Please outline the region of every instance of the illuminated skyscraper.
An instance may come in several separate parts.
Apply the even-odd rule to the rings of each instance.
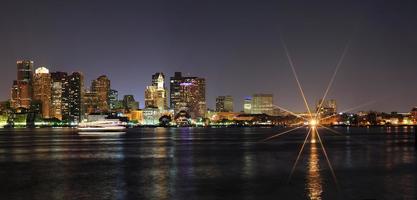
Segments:
[[[171,108],[175,109],[175,114],[182,110],[186,111],[194,118],[205,117],[206,112],[207,108],[206,109],[205,86],[205,79],[197,77],[183,77],[180,72],[175,72],[175,76],[170,78],[170,102]]]
[[[154,86],[147,86],[145,90],[145,108],[157,108],[157,88]]]
[[[232,96],[218,96],[216,99],[216,112],[233,112],[233,100]]]
[[[17,80],[20,81],[26,82],[30,83],[32,80],[33,70],[33,66],[34,62],[32,61],[26,60],[24,61],[17,61]]]
[[[79,72],[75,72],[68,76],[68,93],[69,111],[69,115],[68,117],[71,122],[78,123],[80,122],[83,114],[84,114],[83,109],[84,79],[83,75]]]
[[[109,92],[109,98],[108,96],[109,102],[109,109],[112,110],[117,109],[118,107],[119,98],[118,95],[118,91],[116,90],[111,89]]]
[[[20,91],[19,87],[18,82],[17,80],[14,80],[13,83],[11,90],[11,97],[10,101],[11,105],[12,108],[16,108],[20,107]]]
[[[181,96],[180,89],[181,89],[180,85],[183,80],[181,79],[183,78],[181,72],[175,72],[174,77],[171,77],[170,80],[170,108],[175,110],[175,113],[178,113],[179,109],[179,105],[181,100]]]
[[[254,94],[252,98],[252,104],[251,113],[254,114],[262,114],[273,115],[274,113],[273,99],[273,95],[271,94]]]
[[[153,75],[152,76],[152,85],[147,87],[145,91],[145,108],[157,108],[161,111],[166,110],[167,108],[167,94],[165,86],[164,79],[165,78],[163,73],[157,73]]]
[[[41,105],[41,111],[43,118],[50,118],[51,116],[51,90],[52,92],[51,85],[51,76],[48,69],[44,67],[39,67],[41,68],[36,69],[35,73],[33,77],[33,99],[39,101]]]
[[[159,72],[152,75],[152,86],[158,87],[156,88],[158,89],[165,89],[165,75],[161,72]]]
[[[186,108],[192,117],[192,118],[205,117],[206,110],[205,87],[205,79],[196,77],[184,77],[183,81],[180,85],[181,100],[180,105],[181,105]]]
[[[14,81],[13,84],[11,92],[11,106],[14,108],[18,108],[20,107],[29,109],[30,107],[33,95],[32,94],[33,90],[32,85],[33,65],[33,61],[30,61],[27,60],[23,61],[17,61],[17,80]]]
[[[51,87],[51,117],[61,120],[66,117],[62,117],[64,116],[68,116],[69,114],[69,104],[68,100],[69,96],[68,85],[68,74],[65,72],[52,72],[51,75],[52,82]]]
[[[84,93],[83,102],[84,110],[86,114],[90,114],[100,112],[99,105],[99,101],[100,103],[97,93],[89,91],[87,91]]]
[[[104,75],[103,75],[92,81],[91,92],[96,93],[96,94],[98,98],[98,108],[100,112],[108,112],[109,110],[109,100],[110,84],[110,80]]]
[[[32,83],[24,82],[22,82],[18,81],[17,83],[19,90],[19,107],[28,108],[30,108],[31,103],[32,99],[33,88],[32,87]]]
[[[244,104],[243,105],[244,109],[244,113],[247,114],[251,114],[252,112],[252,98],[248,97],[247,96],[244,100]]]

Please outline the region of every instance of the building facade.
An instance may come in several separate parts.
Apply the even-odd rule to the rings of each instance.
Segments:
[[[112,88],[109,92],[109,97],[108,95],[109,103],[109,108],[111,111],[115,110],[119,107],[118,104],[119,100],[118,91],[113,89]]]
[[[54,118],[61,120],[67,116],[68,118],[69,112],[69,104],[68,99],[69,95],[68,84],[68,74],[65,72],[52,72],[51,75],[51,117]]]
[[[95,93],[97,95],[98,99],[98,106],[99,112],[108,112],[110,108],[109,106],[110,102],[109,103],[110,84],[110,80],[104,75],[103,75],[92,81],[91,90],[91,92]]]
[[[52,93],[51,95],[52,90],[51,85],[52,83],[51,76],[48,69],[44,67],[39,67],[41,68],[37,68],[33,77],[33,99],[40,102],[41,104],[41,113],[43,118],[50,118],[53,116],[51,112],[52,110],[52,102],[51,104],[52,97]]]
[[[230,95],[226,96],[218,96],[216,99],[216,112],[233,112],[233,100],[232,96],[228,96]]]
[[[159,120],[161,116],[161,113],[158,108],[149,108],[151,107],[143,109],[143,125],[150,125],[152,126],[157,125],[159,124]]]
[[[337,104],[336,100],[333,99],[325,100],[320,99],[317,104],[316,108],[316,112],[322,117],[329,116],[337,114]]]
[[[84,76],[79,72],[75,72],[68,76],[68,96],[69,110],[68,115],[67,117],[70,122],[77,123],[81,122],[82,118],[84,114],[83,107],[84,83]]]
[[[246,97],[244,100],[243,106],[243,110],[245,114],[251,114],[252,112],[252,98],[250,97]]]
[[[165,86],[165,77],[163,73],[157,73],[153,75],[152,76],[152,85],[147,87],[145,91],[145,108],[158,108],[161,112],[167,109],[167,94]]]
[[[29,109],[30,107],[33,95],[32,81],[33,73],[33,69],[34,61],[25,60],[23,61],[17,61],[17,80],[13,81],[13,83],[11,91],[11,107],[16,109],[17,108],[24,108]]]
[[[83,99],[83,103],[84,109],[83,109],[86,115],[99,113],[100,112],[99,105],[99,100],[98,96],[95,92],[87,91],[84,94]]]
[[[171,109],[174,109],[175,113],[177,113],[180,111],[186,111],[190,114],[192,118],[201,118],[205,117],[207,109],[206,102],[206,98],[205,91],[206,83],[204,78],[194,77],[183,77],[180,72],[176,72],[174,76],[170,80],[170,101]]]
[[[183,78],[181,72],[175,72],[174,77],[171,77],[170,80],[170,107],[172,110],[173,108],[176,114],[179,111],[181,99],[181,84],[183,80]]]
[[[271,117],[274,113],[273,96],[272,94],[254,94],[252,98],[251,114],[264,114],[271,115]]]
[[[143,110],[136,110],[125,114],[125,116],[129,119],[127,120],[132,121],[139,124],[143,124],[144,121]]]

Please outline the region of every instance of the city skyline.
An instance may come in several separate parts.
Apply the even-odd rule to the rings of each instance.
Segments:
[[[38,67],[33,60],[17,60],[16,63],[18,64],[24,62],[30,62],[32,66],[31,74],[37,74],[36,71],[39,70],[47,70],[46,74],[47,73],[65,73],[71,74],[72,73],[80,73],[83,77],[82,83],[84,83],[83,90],[88,93],[93,90],[93,85],[99,80],[103,77],[110,81],[107,74],[102,74],[95,78],[87,79],[85,78],[85,74],[81,71],[52,71],[49,67],[44,65]],[[376,111],[389,113],[390,112],[410,112],[411,109],[417,107],[417,106],[412,106],[408,109],[402,110],[381,110],[375,109],[371,106],[369,109],[365,109],[374,104],[378,101],[374,100],[372,101],[365,102],[359,105],[348,107],[341,105],[340,111],[346,112],[369,111]],[[253,98],[252,94],[256,96],[257,95],[262,93],[255,93],[246,95],[243,99],[236,99],[231,95],[222,95],[214,97],[214,105],[210,106],[211,107],[207,106],[207,109],[212,110],[216,110],[217,103],[216,102],[218,97],[225,96],[229,96],[233,98],[233,101],[235,112],[240,112],[244,113],[244,105],[245,101],[249,98]],[[137,98],[137,96],[142,96],[140,95],[135,96],[135,92],[127,94],[120,93],[121,88],[115,88],[111,86],[108,91],[109,92],[114,89],[118,92],[119,97],[127,96],[132,95]],[[319,102],[321,102],[321,99],[316,99],[312,100],[306,97],[308,102],[313,104],[309,105],[311,109],[315,109],[314,105]],[[142,102],[142,107],[137,107],[141,109],[146,108],[146,95],[137,102]],[[287,111],[287,109],[279,104],[276,104],[274,98],[272,101],[274,107],[275,106],[283,111]],[[306,108],[298,110],[288,110],[293,112],[302,113],[309,112]],[[164,80],[164,85],[169,85],[169,79]],[[146,93],[149,87],[150,86],[146,86],[142,93]],[[174,78],[178,72],[174,72],[174,74],[168,77]],[[156,74],[163,73],[163,72],[155,72],[155,74],[148,75],[152,77]],[[165,96],[166,101],[169,101],[170,95]],[[5,101],[10,100],[11,95],[8,99],[3,99],[0,101]],[[213,101],[209,96],[207,102]],[[264,94],[270,94],[275,95],[272,93],[264,92]],[[167,88],[168,94],[170,91],[170,87]],[[334,98],[330,98],[330,100],[337,100]],[[183,74],[190,75],[188,72]],[[107,92],[105,96],[109,95]],[[299,91],[293,91],[297,93]],[[119,100],[123,100],[120,97]],[[237,104],[240,107],[236,107]],[[14,86],[12,84],[12,89]],[[91,84],[91,86],[88,85]]]
[[[417,199],[417,84],[417,0],[174,0],[2,0],[0,8],[0,141],[0,177],[2,181],[0,199],[256,199]]]
[[[360,110],[370,110],[407,112],[416,105],[417,95],[413,92],[416,88],[412,83],[416,69],[415,55],[417,44],[415,36],[416,27],[411,25],[417,18],[414,11],[417,6],[413,1],[394,2],[358,1],[345,2],[344,6],[328,2],[323,6],[306,3],[302,4],[283,2],[278,3],[264,2],[253,6],[248,2],[225,2],[220,9],[214,3],[204,2],[200,6],[190,2],[181,1],[176,4],[166,2],[151,5],[143,2],[130,2],[114,6],[108,3],[97,4],[80,2],[64,3],[28,2],[24,4],[11,2],[1,8],[1,25],[10,29],[0,33],[0,65],[5,71],[1,74],[0,99],[5,100],[10,97],[9,86],[15,76],[15,61],[22,59],[35,60],[35,67],[45,66],[52,71],[83,71],[87,84],[104,73],[112,82],[113,87],[121,94],[133,94],[140,102],[144,102],[144,92],[151,74],[160,71],[169,76],[179,71],[207,79],[207,102],[209,108],[215,108],[216,96],[229,95],[234,97],[235,111],[241,111],[244,97],[257,93],[270,93],[274,95],[275,104],[299,112],[305,111],[287,63],[280,39],[285,40],[292,55],[310,104],[314,105],[321,95],[329,77],[347,42],[352,41],[328,98],[337,100],[342,110],[372,101],[376,102]],[[25,11],[30,18],[13,14],[14,10]],[[103,10],[112,15],[88,12],[93,8]],[[151,18],[152,24],[146,22]],[[71,15],[75,9],[77,14]]]
[[[70,74],[73,73],[80,73],[83,78],[82,82],[83,86],[81,87],[86,94],[90,94],[91,92],[98,93],[94,88],[98,81],[103,78],[109,82],[105,89],[106,93],[102,95],[101,100],[96,100],[94,103],[98,112],[106,111],[110,105],[106,105],[106,109],[100,108],[104,105],[100,106],[100,102],[103,102],[103,98],[106,97],[111,98],[109,94],[113,91],[117,92],[119,97],[117,100],[123,100],[123,96],[136,95],[130,94],[120,94],[117,88],[110,86],[110,80],[107,75],[101,75],[97,78],[93,79],[88,83],[85,79],[85,74],[81,71],[68,72],[58,71],[51,71],[45,66],[36,67],[33,60],[19,60],[15,62],[19,66],[20,63],[30,63],[32,66],[31,74],[35,75],[39,73],[53,74],[60,73]],[[155,72],[155,74],[150,75],[152,78],[152,86],[164,88],[165,94],[163,98],[165,102],[160,105],[166,105],[165,109],[169,108],[174,109],[171,105],[168,105],[172,94],[169,95],[172,84],[169,88],[164,85],[168,84],[169,86],[171,80],[177,76],[177,73],[181,77],[182,72],[175,72],[172,76],[164,77],[165,76],[163,72]],[[251,99],[259,95],[275,95],[271,93],[254,93],[254,94],[245,96],[244,99],[233,99],[233,96],[229,95],[223,95],[215,97],[215,105],[212,107],[207,107],[208,110],[217,111],[218,109],[218,98],[226,98],[224,97],[232,98],[232,106],[230,110],[236,110],[234,112],[249,113],[244,110],[246,109],[245,104],[248,99]],[[375,103],[375,101],[370,101],[356,106],[345,109],[343,108],[334,111],[343,112],[350,112],[355,113],[359,111],[372,111],[389,113],[391,112],[408,113],[417,106],[414,106],[410,110],[401,111],[396,110],[388,111],[371,109],[367,110],[362,108],[364,108]],[[307,109],[301,110],[289,110],[276,104],[272,97],[271,99],[271,106],[282,111],[279,112],[287,112],[305,113],[309,111]],[[322,100],[323,99],[319,99],[313,104],[309,104],[310,109],[316,109]],[[147,107],[154,107],[151,105],[146,106],[146,98],[141,101],[138,101],[138,103],[142,102],[142,107],[138,107],[138,109],[143,109]],[[145,98],[150,86],[147,86],[143,91]],[[239,101],[242,101],[241,108],[236,108],[234,104],[239,104]],[[336,102],[336,99],[331,98],[327,100]],[[14,90],[15,85],[13,84],[10,90]],[[158,75],[162,75],[162,79],[158,79]],[[197,77],[182,77],[185,78],[199,78]],[[248,112],[253,114],[257,114],[257,112]],[[36,100],[35,96],[33,100]],[[10,98],[5,100],[11,100]]]

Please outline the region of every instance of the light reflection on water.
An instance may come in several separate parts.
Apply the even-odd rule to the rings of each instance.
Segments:
[[[306,175],[307,181],[306,186],[308,197],[313,200],[321,200],[322,198],[323,187],[322,185],[323,181],[320,172],[320,168],[319,161],[320,163],[319,155],[319,151],[316,137],[317,137],[314,131],[312,135],[311,133],[310,147],[310,151],[308,156],[307,167],[307,177]]]
[[[169,199],[169,190],[168,185],[170,176],[169,171],[167,167],[162,165],[162,166],[155,168],[151,169],[148,173],[149,173],[150,186],[149,191],[151,199]],[[173,158],[171,157],[169,149],[172,148],[167,139],[157,139],[155,142],[155,147],[151,148],[150,153],[154,159],[150,160],[154,166],[158,166],[161,161],[165,160]],[[156,128],[154,137],[159,138],[164,138],[167,134],[167,129],[163,128]],[[143,175],[146,177],[147,175]]]
[[[58,133],[54,131],[43,130],[35,133],[25,132],[7,133],[0,131],[0,178],[5,181],[0,186],[0,199],[184,199],[305,199],[333,199],[337,196],[331,176],[317,136],[313,134],[305,148],[299,167],[299,171],[295,174],[294,185],[285,184],[294,156],[305,136],[305,129],[267,144],[260,144],[255,142],[282,130],[264,129],[197,129],[193,128],[171,129],[134,129],[122,135],[91,136],[79,135],[75,132]],[[399,128],[397,135],[395,128],[383,129],[370,127],[368,136],[366,128],[338,128],[342,133],[350,132],[348,137],[336,136],[324,133],[320,135],[325,142],[327,151],[334,167],[342,190],[342,195],[346,195],[346,199],[397,199],[403,197],[407,199],[416,199],[417,176],[416,167],[416,149],[412,143],[415,137],[410,137],[411,128]],[[374,189],[370,190],[363,185],[372,185]],[[297,198],[295,194],[302,195]]]

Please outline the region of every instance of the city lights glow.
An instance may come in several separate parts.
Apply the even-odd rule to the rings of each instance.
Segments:
[[[319,143],[318,147],[321,147],[324,156],[327,164],[332,175],[334,182],[338,188],[337,178],[320,135],[318,129],[322,127],[332,133],[344,135],[330,128],[320,125],[321,120],[331,118],[336,115],[327,116],[326,118],[322,119],[320,117],[322,113],[320,113],[322,109],[326,98],[334,81],[337,73],[346,55],[350,44],[350,40],[346,45],[342,53],[342,55],[339,59],[329,83],[326,88],[322,99],[321,100],[315,113],[312,113],[299,79],[297,75],[293,61],[291,57],[288,49],[282,37],[281,38],[281,42],[285,51],[287,58],[295,79],[300,93],[305,105],[308,112],[308,117],[306,118],[292,112],[287,109],[279,108],[298,118],[306,120],[304,126],[298,126],[303,127],[306,125],[308,125],[308,130],[305,138],[296,158],[289,177],[289,181],[290,181],[299,161],[307,141],[309,141],[313,150],[315,150],[311,152],[310,158],[312,155],[316,163],[318,162],[318,153],[315,144]],[[317,181],[318,185],[316,185],[314,190],[310,191],[310,196],[319,199],[322,191],[321,186],[321,181]],[[263,140],[262,139],[262,143],[285,134],[288,134],[297,129],[298,128],[294,128],[274,135]],[[319,176],[319,169],[314,170],[316,176]],[[313,165],[316,166],[318,169],[318,165]]]
[[[312,119],[309,121],[309,125],[314,128],[315,127],[318,125],[318,120],[314,119]]]

